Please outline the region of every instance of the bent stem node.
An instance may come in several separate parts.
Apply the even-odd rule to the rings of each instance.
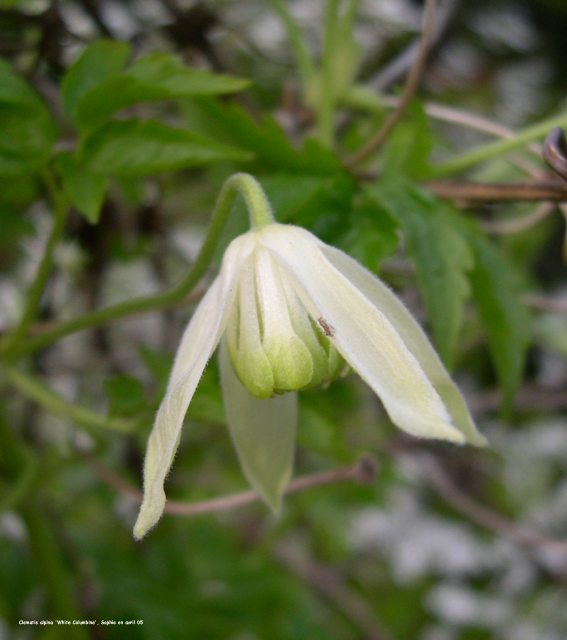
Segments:
[[[270,206],[258,182],[250,174],[238,173],[229,178],[225,183],[218,197],[204,243],[196,260],[184,279],[169,289],[156,294],[123,301],[116,304],[57,324],[51,328],[16,344],[12,343],[12,335],[6,337],[1,350],[13,357],[19,357],[43,348],[61,338],[75,332],[104,324],[125,316],[166,306],[176,303],[189,293],[204,275],[210,263],[220,236],[237,194],[241,193],[245,199],[250,213],[250,219],[252,227],[261,227],[274,221]]]

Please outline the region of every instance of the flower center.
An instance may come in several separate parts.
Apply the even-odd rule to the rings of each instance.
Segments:
[[[228,351],[234,369],[241,382],[253,396],[261,398],[269,397],[276,393],[308,388],[317,384],[331,381],[345,371],[345,362],[330,340],[333,335],[333,329],[323,318],[311,319],[293,288],[293,277],[268,250],[259,244],[242,267],[237,285],[236,301],[227,325],[226,334]]]

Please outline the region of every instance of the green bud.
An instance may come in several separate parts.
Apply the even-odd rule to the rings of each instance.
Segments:
[[[228,353],[233,367],[239,379],[252,396],[263,398],[288,391],[308,388],[333,379],[340,373],[344,362],[340,355],[324,334],[322,329],[309,316],[287,278],[282,277],[277,261],[259,245],[243,266],[237,285],[237,302],[230,315],[226,331]]]

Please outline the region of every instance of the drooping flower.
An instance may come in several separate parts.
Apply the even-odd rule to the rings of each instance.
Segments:
[[[361,376],[380,398],[393,424],[413,435],[483,446],[486,442],[473,423],[464,400],[419,325],[391,290],[381,281],[345,253],[327,245],[303,228],[275,223],[264,210],[262,222],[231,242],[224,255],[220,272],[195,311],[178,348],[165,397],[159,409],[148,444],[144,472],[144,499],[133,533],[139,539],[160,519],[166,500],[163,485],[179,443],[184,416],[207,363],[219,344],[221,383],[228,425],[244,474],[263,499],[276,511],[292,472],[297,416],[297,391],[334,378],[343,370],[346,363]]]

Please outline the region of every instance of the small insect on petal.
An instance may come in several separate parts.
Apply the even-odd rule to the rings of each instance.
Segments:
[[[329,324],[321,317],[318,317],[318,322],[321,326],[323,330],[323,331],[327,337],[334,337],[335,333],[335,329]]]

